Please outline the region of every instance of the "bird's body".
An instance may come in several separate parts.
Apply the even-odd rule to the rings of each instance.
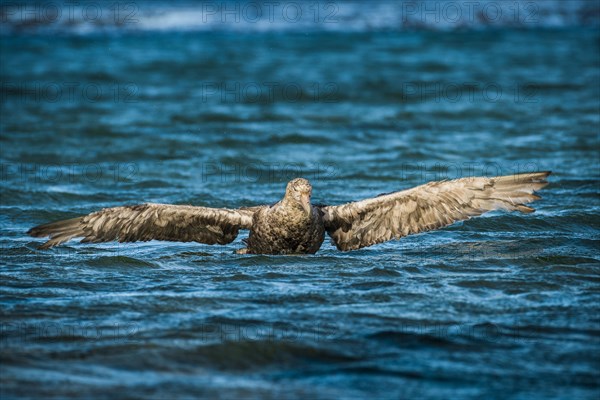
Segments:
[[[244,241],[247,247],[237,252],[256,254],[312,254],[318,251],[327,232],[338,249],[344,251],[353,250],[412,234],[433,230],[497,209],[527,213],[535,211],[524,204],[540,199],[533,193],[547,185],[545,179],[551,172],[538,172],[510,176],[465,178],[449,181],[433,182],[410,189],[336,206],[317,206],[310,203],[312,187],[306,179],[298,178],[289,182],[283,199],[274,205],[228,209],[158,204],[145,204],[104,209],[84,216],[34,227],[28,233],[33,236],[51,238],[39,248],[48,248],[65,242],[76,237],[83,237],[82,242],[105,242],[115,240],[126,242],[157,240],[225,244],[232,242],[237,236],[240,229],[250,230],[249,237]]]
[[[273,206],[260,208],[254,215],[252,225],[247,241],[246,239],[247,248],[238,252],[242,253],[265,254],[313,254],[319,249],[324,239],[325,230],[321,211],[310,203],[312,188],[306,179],[295,179],[288,184],[284,198]]]
[[[247,248],[239,251],[239,253],[266,254],[312,254],[317,252],[324,240],[325,231],[321,213],[317,207],[312,206],[310,214],[304,213],[306,212],[278,204],[272,207],[260,209],[254,216],[253,224],[246,242]]]

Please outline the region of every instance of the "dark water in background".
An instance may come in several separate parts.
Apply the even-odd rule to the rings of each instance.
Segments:
[[[154,3],[152,8],[138,5],[136,23],[31,23],[5,10],[1,33],[1,166],[0,373],[2,398],[202,397],[219,398],[507,398],[596,398],[600,395],[599,184],[600,65],[598,11],[593,2],[535,3],[536,22],[474,19],[459,27],[425,20],[393,3],[340,5],[338,22],[331,25],[261,20],[259,24],[196,23],[206,15],[181,3]],[[226,207],[277,202],[288,179],[301,175],[313,181],[315,202],[340,203],[435,180],[466,176],[507,174],[534,170],[554,170],[533,215],[495,213],[441,230],[348,253],[339,252],[327,242],[315,256],[237,256],[243,235],[228,247],[165,243],[81,245],[74,242],[50,251],[37,251],[38,242],[23,233],[35,224],[85,213],[104,207],[148,201]]]

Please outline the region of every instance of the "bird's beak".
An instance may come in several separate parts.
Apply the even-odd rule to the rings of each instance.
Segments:
[[[301,194],[301,204],[303,208],[306,212],[308,214],[310,214],[311,210],[311,202],[310,204],[311,194],[308,192]]]

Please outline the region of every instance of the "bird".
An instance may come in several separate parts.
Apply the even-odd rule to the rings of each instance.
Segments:
[[[235,251],[239,254],[315,254],[320,248],[327,233],[339,251],[351,251],[406,236],[438,229],[494,210],[518,211],[524,214],[536,211],[525,204],[541,199],[534,193],[549,184],[546,179],[552,171],[543,171],[492,177],[471,177],[430,182],[410,189],[382,194],[374,197],[339,205],[311,204],[312,186],[306,178],[297,178],[288,182],[283,199],[276,203],[235,209],[151,203],[107,208],[82,216],[32,227],[27,233],[32,236],[50,238],[38,248],[47,249],[81,236],[83,243],[96,243],[113,241],[130,242],[155,240],[225,245],[234,241],[240,230],[249,230],[248,238],[242,240],[247,246]]]

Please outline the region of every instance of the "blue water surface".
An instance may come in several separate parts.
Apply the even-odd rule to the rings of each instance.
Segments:
[[[362,19],[344,5],[334,26],[278,23],[197,24],[203,10],[181,3],[156,2],[152,10],[138,5],[137,24],[27,24],[13,15],[0,29],[1,120],[0,392],[3,398],[225,398],[528,398],[597,399],[600,394],[600,223],[599,219],[600,33],[592,2],[577,2],[532,26],[502,22],[441,26],[433,22],[394,24],[403,14],[389,2],[375,10],[367,3],[353,2],[351,6],[381,18]],[[479,175],[491,176],[552,169],[552,174],[533,215],[496,212],[440,230],[347,253],[337,251],[327,240],[318,254],[307,256],[235,255],[246,232],[228,246],[212,246],[190,243],[79,244],[76,240],[47,251],[36,250],[41,241],[24,234],[33,225],[88,213],[104,207],[151,202],[233,207],[273,203],[281,198],[288,180],[301,175],[312,182],[315,203],[337,204],[437,180]]]

